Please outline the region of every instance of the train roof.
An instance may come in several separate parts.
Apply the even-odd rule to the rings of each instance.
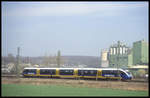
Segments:
[[[121,70],[121,68],[33,68],[29,67],[27,68],[23,68],[26,69],[64,69],[68,70],[66,69],[70,70],[73,69],[86,70],[99,70],[97,69],[106,70]]]

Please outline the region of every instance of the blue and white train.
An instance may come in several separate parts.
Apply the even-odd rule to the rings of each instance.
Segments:
[[[127,71],[122,69],[112,68],[24,68],[23,73],[22,73],[24,77],[46,77],[51,78],[55,77],[62,78],[88,78],[105,79],[115,79],[126,80],[130,80],[132,79],[132,75],[131,73]]]

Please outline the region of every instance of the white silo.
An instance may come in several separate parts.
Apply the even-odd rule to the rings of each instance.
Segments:
[[[101,67],[108,67],[109,63],[108,62],[108,50],[104,49],[106,50],[102,50],[101,53]]]

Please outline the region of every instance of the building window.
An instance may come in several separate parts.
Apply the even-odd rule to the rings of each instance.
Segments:
[[[122,54],[122,47],[120,47],[120,54]]]
[[[113,52],[115,53],[113,53],[115,56],[116,52],[116,49],[115,47]]]

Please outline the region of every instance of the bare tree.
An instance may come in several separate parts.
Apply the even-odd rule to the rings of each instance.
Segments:
[[[15,63],[15,56],[14,58],[13,54],[9,53],[8,56],[8,63]]]
[[[45,55],[44,58],[43,62],[44,66],[48,66],[49,64],[49,59],[47,55]]]

